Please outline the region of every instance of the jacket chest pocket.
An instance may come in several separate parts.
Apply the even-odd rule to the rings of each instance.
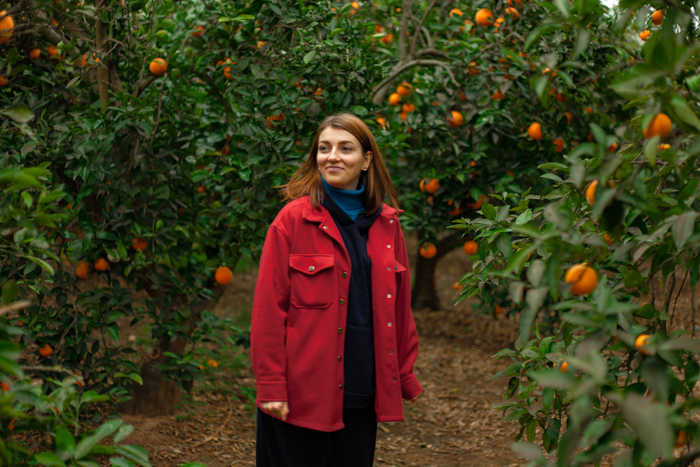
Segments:
[[[289,255],[290,279],[290,302],[297,308],[326,308],[331,304],[335,289],[333,272],[334,255]]]

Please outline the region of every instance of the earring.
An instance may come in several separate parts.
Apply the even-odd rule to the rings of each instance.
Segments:
[[[363,170],[366,171],[368,170],[368,167],[363,167]]]

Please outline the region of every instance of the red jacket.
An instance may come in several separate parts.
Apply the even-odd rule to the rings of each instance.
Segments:
[[[343,428],[344,343],[351,264],[340,233],[328,210],[323,207],[313,209],[308,195],[287,204],[278,214],[267,232],[260,263],[251,318],[251,358],[257,386],[257,406],[266,401],[288,401],[289,413],[286,421],[290,424],[326,432],[333,432]],[[376,379],[375,409],[378,422],[404,421],[402,399],[410,400],[423,391],[413,371],[418,349],[418,340],[410,304],[410,279],[405,242],[395,209],[385,204],[380,215],[369,229],[367,251],[372,263],[371,273]]]

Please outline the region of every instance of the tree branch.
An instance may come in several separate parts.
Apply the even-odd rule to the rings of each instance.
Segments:
[[[458,87],[460,86],[448,64],[442,61],[429,59],[416,59],[397,65],[391,73],[389,77],[376,86],[372,93],[373,95],[373,102],[377,104],[381,103],[386,93],[386,87],[404,71],[415,66],[425,65],[430,66],[439,66],[445,69],[450,76],[452,82]]]
[[[406,56],[408,30],[409,18],[411,14],[411,0],[402,0],[402,17],[401,24],[399,45],[400,59],[404,59]]]
[[[134,96],[138,98],[143,91],[153,82],[157,79],[157,77],[153,75],[151,75],[140,84],[137,88],[134,93]]]
[[[96,21],[96,50],[101,56],[105,50],[106,38],[106,24],[99,18],[99,14],[105,5],[105,0],[97,0],[95,5],[98,18]],[[99,66],[97,69],[98,89],[101,107],[104,107],[108,100],[108,81],[109,81],[107,68],[103,66]]]
[[[411,43],[410,48],[407,55],[412,57],[416,48],[416,44],[419,33],[421,31],[426,20],[431,11],[435,6],[438,0],[433,0],[426,10],[417,28]]]

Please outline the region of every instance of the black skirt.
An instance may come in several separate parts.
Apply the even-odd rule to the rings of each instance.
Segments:
[[[333,432],[325,432],[289,424],[267,414],[257,407],[256,454],[256,467],[369,467],[373,466],[376,443],[377,427],[376,414],[373,405],[362,409],[343,408],[343,421],[346,428]]]

